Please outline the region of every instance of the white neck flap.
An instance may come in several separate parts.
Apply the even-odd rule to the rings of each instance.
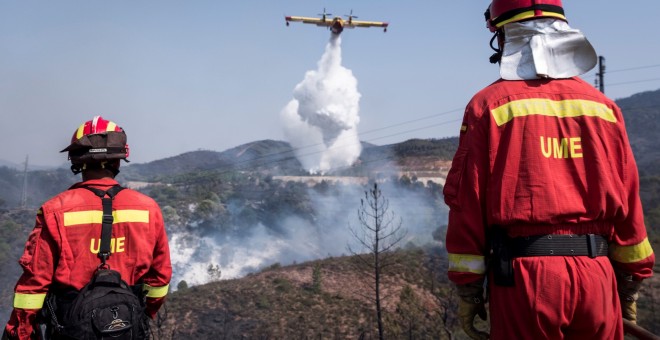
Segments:
[[[511,23],[504,26],[505,38],[502,58],[500,64],[500,74],[503,79],[510,80],[525,80],[547,78],[557,79],[562,78],[568,78],[586,73],[597,64],[597,56],[595,50],[586,38],[579,30],[571,28],[565,21],[551,18],[544,18],[520,22]]]

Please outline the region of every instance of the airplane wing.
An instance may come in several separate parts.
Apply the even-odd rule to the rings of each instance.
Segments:
[[[292,16],[286,16],[285,18],[287,22],[300,22],[308,24],[314,24],[318,26],[329,26],[332,24],[332,20],[325,20],[321,18],[306,17]]]
[[[352,20],[351,21],[347,23],[347,26],[352,28],[355,27],[380,27],[387,28],[389,24],[386,22],[365,21],[364,21]]]

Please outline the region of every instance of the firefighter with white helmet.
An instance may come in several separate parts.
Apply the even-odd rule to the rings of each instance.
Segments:
[[[112,217],[109,250],[103,263],[121,274],[121,278],[144,298],[144,315],[152,318],[164,302],[172,273],[168,242],[160,209],[154,200],[136,191],[126,188],[118,188],[118,183],[114,178],[119,172],[120,159],[126,160],[129,154],[126,135],[123,129],[113,122],[97,116],[84,123],[74,132],[70,145],[61,151],[68,154],[74,174],[82,173],[82,181],[44,203],[37,213],[35,226],[26,243],[24,253],[18,262],[24,270],[16,285],[13,303],[14,308],[3,335],[11,339],[27,339],[34,338],[39,317],[46,315],[50,318],[49,325],[54,320],[53,315],[61,321],[71,300],[90,280],[99,266],[99,254],[102,244],[100,233],[102,224],[106,224],[104,207],[96,192],[107,193],[113,188],[120,189],[116,196],[110,194]],[[48,308],[51,295],[57,309],[52,311]],[[48,312],[40,313],[42,307]],[[71,325],[63,324],[64,329]]]
[[[449,255],[449,279],[455,283],[460,300],[458,313],[463,329],[472,339],[561,339],[566,338],[623,339],[622,317],[636,322],[636,301],[641,281],[651,276],[655,257],[647,237],[639,193],[639,177],[620,108],[612,100],[578,77],[596,66],[597,57],[594,49],[581,32],[569,26],[560,0],[493,0],[486,13],[487,26],[495,33],[490,45],[496,50],[490,61],[499,64],[501,78],[477,93],[467,105],[460,131],[459,145],[444,187],[445,201],[450,208],[446,245]],[[486,281],[489,296],[490,334],[476,329],[473,322],[476,316],[486,319],[484,291]]]

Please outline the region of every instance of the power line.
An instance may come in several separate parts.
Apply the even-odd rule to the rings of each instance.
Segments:
[[[274,164],[286,162],[286,161],[325,152],[325,150],[315,151],[294,156],[294,152],[323,144],[318,142],[317,144],[305,146],[285,151],[264,155],[254,158],[234,163],[226,167],[221,167],[217,169],[217,174],[223,174],[235,171],[239,171],[244,169],[243,165],[247,165],[258,160],[273,157],[279,155],[289,154],[290,155],[281,159],[267,161],[265,164]],[[377,137],[367,140],[368,142],[431,128],[456,122],[461,121],[462,117],[461,118],[442,121],[438,123],[429,125],[422,127],[410,129],[382,136]],[[461,109],[454,109],[436,114],[418,118],[379,128],[370,130],[360,135],[381,131],[390,128],[397,127],[414,122],[445,115]],[[394,156],[387,156],[383,158],[374,159],[363,161],[362,164],[391,160],[394,159]],[[347,166],[341,166],[328,169],[328,171],[336,171],[344,169],[350,169],[352,165]],[[636,109],[641,107],[633,108],[621,108],[622,111]],[[351,145],[340,145],[337,147],[347,147]],[[615,85],[619,84],[611,84],[610,86]]]
[[[612,86],[628,84],[644,82],[647,82],[660,80],[660,78],[653,78],[649,79],[633,81],[622,82],[610,84],[607,86]]]
[[[273,164],[282,163],[290,160],[313,155],[325,152],[327,150],[319,150],[295,155],[299,151],[323,145],[325,143],[316,143],[279,152],[267,154],[233,163],[225,167],[224,171],[221,166],[219,173],[221,174],[233,171],[239,171],[244,169],[243,165],[247,165],[260,160],[275,157],[281,155],[289,155],[280,159],[267,161],[263,164]],[[404,121],[390,125],[365,131],[357,135],[363,136],[377,132],[433,118],[442,116],[463,110],[461,109],[453,109],[435,114]],[[378,140],[413,132],[428,129],[439,126],[460,121],[462,118],[443,121],[438,123],[416,128],[406,130],[386,135],[376,137],[365,140],[367,142],[372,142]],[[643,80],[610,84],[609,86],[613,86],[641,82],[660,80],[660,78],[654,78]],[[617,70],[618,71],[623,71],[635,69],[648,68],[660,66],[660,64]],[[347,168],[351,166],[344,166],[328,169],[329,171]],[[338,145],[336,147],[342,148],[351,146],[352,144]],[[386,158],[384,159],[372,160],[368,162],[390,159]]]
[[[643,69],[651,68],[660,67],[660,64],[656,64],[654,65],[650,65],[634,67],[627,68],[621,69],[617,69],[609,71],[606,72],[608,73],[624,72],[629,71]],[[588,77],[586,76],[593,76],[595,71],[591,71],[586,73],[582,76]]]
[[[273,163],[281,163],[299,157],[303,157],[325,152],[325,150],[315,151],[307,153],[295,155],[299,151],[324,145],[324,143],[317,143],[294,148],[279,152],[262,155],[254,158],[245,160],[231,164],[232,169],[241,170],[241,165],[245,164],[249,164],[263,159],[275,157],[281,155],[290,155],[281,159],[268,161],[266,164]],[[377,132],[421,121],[428,119],[446,115],[455,112],[461,111],[463,109],[453,109],[448,111],[404,121],[390,125],[365,131],[358,134],[361,137]],[[460,119],[454,119],[418,128],[402,131],[387,135],[371,138],[364,141],[370,142],[395,136],[431,128],[459,121]],[[656,65],[649,65],[609,71],[608,73],[617,72],[656,67],[660,67],[660,63]],[[610,84],[612,86],[627,84],[638,82],[643,82],[659,80],[660,78],[651,79],[627,82]],[[340,145],[336,147],[347,147],[351,145]],[[225,170],[220,173],[228,172],[232,170]]]
[[[450,123],[457,122],[462,120],[462,116],[461,118],[445,121],[435,124],[422,127],[408,130],[388,135],[379,137],[373,138],[367,141],[371,141],[390,137],[408,133],[418,131],[435,127],[443,125]]]
[[[265,162],[266,164],[275,163],[283,163],[283,162],[301,157],[309,156],[325,152],[326,150],[313,151],[306,153],[296,155],[297,152],[319,146],[324,145],[324,143],[316,143],[287,150],[263,155],[253,158],[233,163],[229,167],[236,170],[242,170],[242,165],[246,165],[264,159],[280,156],[289,155],[281,159]],[[361,136],[388,129],[398,127],[412,123],[421,121],[446,115],[455,112],[462,111],[462,109],[453,109],[435,114],[409,120],[359,133],[358,135]],[[404,134],[431,128],[459,121],[463,118],[458,119],[454,119],[418,128],[411,129],[383,136],[372,138],[366,141],[368,142]],[[344,144],[335,146],[341,148],[351,146],[351,144]],[[230,168],[226,170],[221,170],[220,173],[224,173],[232,171]]]
[[[327,150],[314,151],[302,154],[295,155],[295,151],[297,151],[314,146],[314,144],[299,148],[265,155],[230,164],[226,166],[217,168],[214,172],[221,175],[234,171],[238,171],[246,169],[252,163],[261,159],[270,158],[279,155],[290,154],[284,158],[273,160],[269,160],[263,163],[270,165],[281,163],[300,157],[305,157],[325,152]],[[371,141],[422,130],[461,121],[462,117],[461,118],[448,120],[422,127],[407,130],[383,136],[373,138],[368,141]],[[447,111],[434,115],[423,117],[397,124],[373,130],[371,132],[397,126],[403,125],[410,122],[418,121],[447,114],[458,110],[456,110]],[[361,162],[364,164],[368,163],[387,160],[394,159],[394,156],[388,156],[388,157]],[[327,171],[334,171],[351,168],[352,166],[342,166],[329,169]],[[339,148],[351,146],[348,144],[344,145],[338,145]],[[320,145],[320,143],[315,145]]]
[[[627,71],[643,69],[658,67],[660,67],[660,64],[655,64],[657,65],[653,65],[634,67],[624,69],[620,69],[616,70],[608,71],[608,73],[622,72]]]
[[[454,119],[418,128],[411,129],[395,133],[388,135],[378,137],[367,140],[367,142],[408,133],[422,130],[444,125],[455,122],[461,121],[462,117],[458,119]],[[289,156],[280,160],[271,161],[273,163],[278,163],[297,158],[298,157],[303,157],[310,156],[321,153],[325,152],[327,150],[321,150],[319,151],[315,151],[303,154],[299,154],[296,156]],[[280,152],[280,153],[264,155],[254,159],[246,160],[232,164],[235,165],[246,164],[254,161],[260,158],[271,157],[275,155],[293,152],[298,151],[303,148],[296,149],[292,149],[291,151]],[[338,145],[339,148],[348,147],[352,145],[346,144],[344,145]],[[336,169],[333,168],[329,170]],[[442,114],[446,114],[446,112]],[[266,162],[267,164],[270,162]]]
[[[325,152],[327,150],[321,150],[295,155],[299,151],[323,145],[325,143],[317,143],[299,147],[284,151],[262,155],[257,157],[233,163],[224,170],[220,169],[220,174],[232,171],[245,169],[241,165],[247,165],[262,159],[272,158],[281,155],[289,155],[281,159],[265,161],[265,164],[273,164],[280,163],[300,157],[309,156]],[[461,109],[454,109],[435,114],[404,121],[390,125],[365,131],[357,135],[361,137],[377,132],[425,120],[442,116],[463,110]],[[371,138],[364,141],[368,142],[383,139],[408,133],[427,129],[459,121],[463,118],[444,121],[427,126],[401,131],[387,135]],[[609,71],[608,73],[634,70],[647,68],[660,67],[660,64],[657,64]],[[613,86],[641,82],[660,80],[660,78],[653,78],[644,80],[625,82],[611,84],[608,86]],[[337,145],[339,148],[351,146],[348,144],[344,145]],[[349,167],[339,167],[328,170],[336,170]]]
[[[605,93],[604,87],[605,63],[604,64],[605,58],[602,56],[598,56],[598,70],[595,74],[595,86],[598,87],[601,92]],[[634,67],[627,68],[615,70],[607,71],[607,73],[612,73],[628,71],[660,67],[660,64],[653,64],[655,65],[650,65]],[[660,80],[660,78],[651,78],[653,79],[648,79],[631,81],[609,84],[609,86],[613,86],[653,81]]]
[[[249,165],[257,161],[282,155],[289,155],[280,159],[266,161],[263,165],[281,163],[301,157],[306,157],[325,152],[327,150],[321,150],[313,151],[295,155],[299,151],[322,145],[324,143],[318,143],[279,152],[262,155],[251,159],[246,159],[218,169],[220,174],[243,170]],[[361,136],[388,129],[420,121],[446,115],[463,109],[454,109],[439,113],[401,122],[383,127],[370,130],[359,134]],[[438,123],[416,128],[410,129],[372,138],[365,140],[367,142],[372,142],[378,140],[413,132],[419,131],[436,127],[456,122],[461,121],[462,117],[460,118],[442,121]],[[386,157],[362,162],[367,163],[392,159],[394,157]],[[352,167],[350,166],[342,166],[328,169],[328,171],[335,171]],[[340,148],[352,146],[349,144],[335,146]],[[618,85],[622,83],[617,83],[609,85],[612,86]],[[657,80],[655,79],[644,80],[646,81]]]
[[[421,121],[424,120],[441,116],[462,110],[461,108],[457,108],[459,109],[454,109],[437,114],[426,116],[411,120],[383,127],[370,130],[364,132],[359,134],[361,136],[375,132],[383,130],[408,124]]]

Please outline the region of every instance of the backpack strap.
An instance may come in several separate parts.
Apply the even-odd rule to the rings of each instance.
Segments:
[[[101,267],[106,267],[106,261],[109,257],[111,253],[111,242],[112,226],[114,219],[112,213],[112,201],[117,194],[124,188],[119,185],[115,185],[106,191],[87,186],[81,187],[91,191],[101,199],[103,208],[102,226],[99,251],[98,256],[101,261]]]

